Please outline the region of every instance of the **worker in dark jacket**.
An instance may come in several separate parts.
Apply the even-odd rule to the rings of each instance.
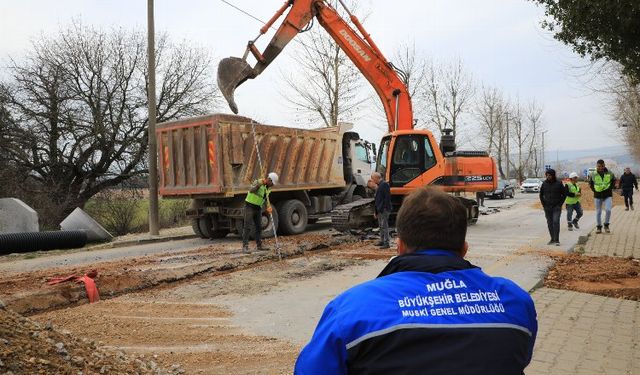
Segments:
[[[294,374],[493,374],[521,374],[530,361],[537,332],[537,322],[534,304],[528,293],[509,280],[490,276],[464,259],[468,246],[465,240],[467,228],[467,211],[459,200],[433,187],[418,189],[405,198],[396,220],[398,235],[398,256],[392,259],[376,279],[357,285],[338,296],[328,304],[309,343],[305,346],[296,362]]]
[[[636,176],[632,173],[629,167],[626,167],[623,173],[620,178],[620,187],[622,190],[622,195],[624,196],[625,210],[626,211],[630,210],[628,209],[634,210],[633,201],[633,192],[634,186],[636,191],[638,191],[638,185]]]
[[[590,180],[590,187],[594,194],[594,201],[596,209],[596,233],[598,234],[602,233],[602,222],[601,218],[602,208],[604,205],[605,211],[604,229],[606,233],[610,233],[610,229],[609,225],[611,216],[612,202],[612,190],[616,183],[616,179],[613,173],[609,172],[605,165],[604,161],[601,159],[597,161],[596,167],[596,171],[592,176]]]
[[[389,217],[392,209],[390,187],[388,183],[383,179],[381,174],[375,171],[371,176],[372,182],[376,185],[375,200],[375,212],[374,216],[378,219],[380,235],[380,242],[376,245],[381,247],[382,250],[390,247],[389,224]]]
[[[545,172],[546,178],[541,187],[539,194],[540,200],[544,209],[545,215],[547,221],[549,233],[551,238],[547,245],[554,245],[559,246],[560,219],[562,207],[566,197],[566,193],[563,183],[557,180],[555,170],[550,169]]]

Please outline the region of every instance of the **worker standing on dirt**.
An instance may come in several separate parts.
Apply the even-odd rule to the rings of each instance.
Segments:
[[[579,220],[583,215],[583,212],[580,201],[581,195],[581,188],[577,183],[578,179],[578,175],[576,172],[572,172],[569,177],[570,177],[570,181],[565,185],[565,189],[566,197],[565,202],[567,213],[567,218],[568,230],[572,231],[574,226],[576,229],[580,229],[578,224]],[[573,214],[574,210],[576,212],[576,216],[572,219]]]
[[[373,172],[371,176],[372,182],[376,185],[375,200],[375,210],[374,217],[378,219],[380,235],[380,241],[376,244],[382,249],[390,248],[389,222],[389,218],[392,207],[390,188],[389,184],[384,180],[379,172]]]
[[[531,359],[537,331],[537,321],[534,303],[528,293],[509,280],[490,276],[463,258],[469,246],[465,240],[467,228],[467,210],[459,200],[433,187],[417,189],[405,198],[396,220],[398,235],[398,256],[393,258],[376,279],[356,286],[341,294],[328,304],[309,343],[300,353],[295,366],[294,374],[336,374],[359,373],[392,374],[400,373],[415,374],[429,373],[440,374],[521,374]]]
[[[562,205],[565,202],[566,194],[564,185],[556,177],[556,171],[553,169],[548,169],[545,173],[545,180],[540,188],[539,196],[544,210],[549,232],[551,238],[547,245],[554,245],[559,246],[560,221]]]
[[[273,213],[269,200],[269,196],[271,189],[278,181],[278,175],[272,171],[266,178],[257,180],[252,184],[245,200],[244,218],[242,238],[243,238],[243,252],[249,253],[249,238],[252,225],[254,229],[254,236],[258,251],[268,250],[262,246],[261,237],[262,226],[261,222],[262,214],[262,208],[266,205],[265,211],[269,214]]]
[[[610,229],[609,225],[611,216],[612,202],[612,190],[616,183],[616,179],[613,173],[609,172],[605,165],[604,161],[601,159],[597,161],[596,170],[590,181],[590,187],[594,194],[594,199],[596,211],[596,233],[598,234],[602,233],[602,221],[601,217],[602,211],[602,207],[604,204],[605,212],[604,228],[606,233],[610,233]]]
[[[633,201],[633,192],[634,186],[636,191],[638,191],[638,185],[636,176],[632,173],[629,167],[626,167],[623,173],[620,178],[620,187],[622,190],[622,194],[624,198],[625,207],[625,211],[628,211],[629,209],[634,210]]]

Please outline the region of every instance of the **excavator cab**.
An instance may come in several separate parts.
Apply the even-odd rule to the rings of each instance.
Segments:
[[[236,114],[238,113],[238,108],[234,99],[234,92],[237,87],[248,79],[255,78],[257,74],[255,73],[253,68],[243,59],[236,57],[229,57],[221,60],[218,67],[217,80],[218,86],[222,94],[228,103],[231,110]]]

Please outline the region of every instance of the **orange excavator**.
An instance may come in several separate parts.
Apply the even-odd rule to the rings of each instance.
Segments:
[[[342,0],[338,0],[347,13],[355,29],[349,24],[327,0],[288,0],[260,30],[258,37],[249,42],[242,58],[230,57],[220,61],[218,71],[218,86],[234,113],[239,112],[233,96],[235,89],[248,79],[256,78],[281,52],[296,35],[305,30],[314,18],[322,26],[371,84],[381,100],[384,107],[389,132],[382,137],[378,153],[376,169],[390,184],[393,203],[396,209],[400,206],[403,197],[416,188],[427,185],[436,185],[458,196],[468,209],[469,223],[474,223],[479,215],[476,201],[464,198],[458,193],[465,192],[484,192],[496,190],[497,174],[494,160],[484,151],[457,151],[454,138],[449,130],[443,133],[439,147],[431,131],[414,129],[412,102],[406,86],[400,77],[404,74],[385,58],[357,18],[351,13]],[[333,225],[342,230],[353,228],[367,222],[373,213],[371,200],[361,200],[336,207],[332,215]],[[286,12],[286,16],[268,45],[261,53],[254,43]],[[246,60],[250,52],[258,62],[252,68]]]

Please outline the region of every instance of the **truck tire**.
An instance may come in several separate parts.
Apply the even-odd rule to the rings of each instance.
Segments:
[[[266,212],[262,212],[262,227],[261,238],[270,238],[274,236],[273,227],[274,223],[277,231],[279,223],[278,211],[275,205],[272,206],[273,221],[276,223],[271,222],[270,217]],[[238,234],[242,239],[244,225],[244,221],[242,218],[236,220],[236,229]],[[249,234],[250,234],[250,239],[254,240],[254,231],[251,227]],[[253,227],[253,223],[248,224]]]
[[[198,234],[203,238],[216,239],[224,238],[230,231],[226,229],[217,228],[217,220],[216,220],[210,216],[204,216],[197,219],[199,231],[200,233],[196,232]],[[195,232],[195,227],[193,231]]]
[[[199,218],[195,218],[191,220],[192,228],[195,234],[201,238],[207,238],[207,236],[200,230],[199,221],[200,221]]]
[[[279,208],[279,222],[280,228],[284,234],[299,234],[305,232],[308,221],[308,215],[307,210],[303,203],[296,199],[284,201]]]

